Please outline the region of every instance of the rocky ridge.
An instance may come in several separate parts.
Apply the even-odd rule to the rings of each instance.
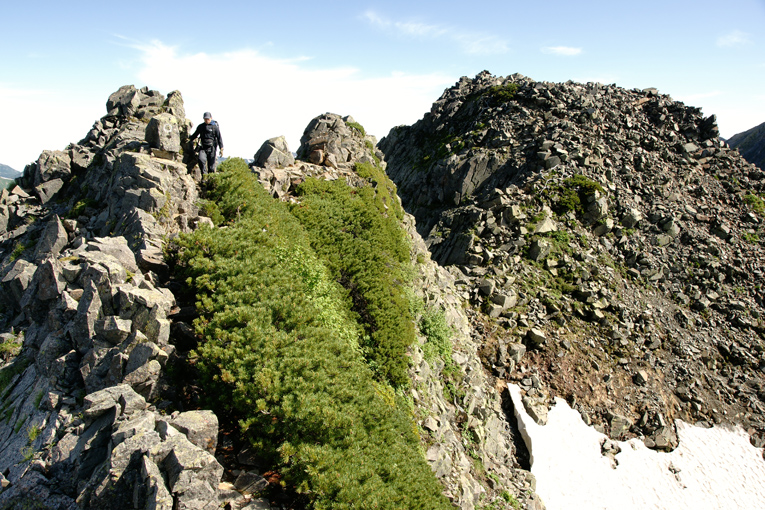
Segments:
[[[218,487],[224,470],[214,456],[218,437],[218,419],[211,411],[166,412],[164,366],[174,361],[175,347],[170,341],[171,315],[177,312],[174,295],[160,284],[168,277],[161,250],[165,237],[189,230],[209,220],[198,215],[196,185],[182,161],[180,137],[189,130],[178,91],[165,97],[158,92],[126,86],[108,97],[106,116],[96,122],[85,138],[61,151],[44,151],[37,161],[27,166],[16,187],[0,196],[2,343],[0,446],[1,509],[23,504],[49,508],[217,508],[223,500]]]
[[[628,90],[612,85],[538,82],[518,74],[498,78],[484,71],[473,79],[461,78],[415,125],[396,128],[379,143],[406,210],[412,213],[434,259],[457,275],[463,297],[474,305],[468,313],[485,365],[502,385],[507,380],[522,385],[527,409],[542,423],[553,394],[567,399],[588,422],[615,438],[642,437],[650,448],[672,449],[676,441],[671,421],[677,418],[696,424],[735,423],[745,426],[757,447],[765,443],[764,384],[762,198],[765,175],[719,139],[716,121],[654,89]],[[529,351],[519,362],[507,355],[509,346],[521,342]]]
[[[737,134],[731,137],[728,141],[729,145],[733,148],[738,149],[742,156],[749,162],[762,169],[765,167],[765,122],[748,130]]]
[[[183,162],[188,126],[179,92],[168,95],[127,86],[110,95],[106,112],[82,141],[61,151],[44,151],[36,162],[29,165],[15,187],[0,198],[2,317],[0,449],[2,481],[0,508],[11,508],[22,501],[52,508],[270,508],[269,502],[248,495],[263,490],[270,482],[251,469],[253,452],[234,452],[236,471],[224,473],[232,483],[221,483],[226,462],[231,467],[231,440],[220,433],[218,419],[210,410],[178,411],[181,391],[167,375],[167,367],[183,363],[183,352],[196,341],[189,322],[194,314],[183,306],[192,296],[174,296],[166,286],[169,271],[161,251],[167,239],[211,221],[199,213],[195,170]],[[503,393],[492,387],[482,366],[452,274],[432,262],[410,216],[404,221],[412,239],[412,257],[419,269],[418,298],[444,312],[457,343],[451,360],[459,374],[446,383],[444,360],[425,357],[422,336],[412,351],[413,412],[423,440],[423,452],[454,504],[467,510],[491,503],[497,508],[510,508],[515,497],[529,508],[543,507],[533,491],[534,479],[526,469]],[[299,153],[308,160],[295,161],[282,138],[269,139],[256,154],[254,170],[275,198],[297,200],[291,193],[305,178],[344,179],[356,187],[370,183],[353,171],[355,163],[381,164],[384,155],[354,119],[325,113],[309,124]]]

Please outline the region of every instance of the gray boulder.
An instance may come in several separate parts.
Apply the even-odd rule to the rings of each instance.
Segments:
[[[58,215],[54,215],[52,219],[47,223],[44,231],[37,244],[35,252],[35,260],[40,261],[47,257],[56,257],[68,243],[68,235]]]
[[[294,157],[289,149],[287,142],[284,136],[279,136],[268,140],[263,143],[259,150],[255,153],[253,165],[262,168],[280,168],[293,165],[295,161]]]
[[[180,124],[177,117],[168,113],[162,113],[151,118],[146,128],[146,140],[149,144],[151,148],[172,153],[179,153],[181,148],[180,133]]]

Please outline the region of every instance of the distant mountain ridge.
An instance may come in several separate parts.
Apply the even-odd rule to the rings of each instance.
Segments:
[[[21,176],[21,172],[16,170],[9,166],[4,164],[0,164],[0,177],[9,179],[13,179],[17,177]]]
[[[761,169],[765,169],[765,123],[761,124],[741,133],[736,134],[727,141],[731,147],[737,148],[742,156],[749,162],[755,165]]]

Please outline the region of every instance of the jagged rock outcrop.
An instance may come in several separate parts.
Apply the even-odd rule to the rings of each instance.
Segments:
[[[156,407],[163,370],[176,349],[169,341],[171,323],[167,316],[176,308],[174,294],[159,285],[168,277],[161,249],[166,236],[194,229],[199,222],[196,185],[179,158],[187,123],[179,93],[172,93],[167,102],[159,92],[125,86],[110,96],[106,114],[80,142],[62,151],[45,151],[35,163],[27,166],[19,186],[0,196],[0,313],[4,347],[11,345],[15,354],[2,364],[0,382],[0,473],[4,474],[0,508],[15,508],[22,504],[45,508],[133,508],[198,509],[219,507],[218,488],[223,469],[213,455],[217,439],[218,419],[209,411],[191,411],[166,415]]]
[[[313,119],[306,128],[301,139],[301,145],[297,152],[297,158],[318,165],[322,165],[334,168],[345,167],[352,167],[355,162],[374,164],[382,158],[375,152],[376,138],[367,135],[363,127],[350,116],[342,117],[336,114],[326,113]]]
[[[352,171],[356,163],[364,163],[384,166],[383,155],[375,146],[377,138],[366,134],[364,128],[353,120],[351,116],[342,117],[336,114],[326,113],[313,119],[305,129],[297,155],[297,161],[292,155],[284,137],[275,137],[264,142],[254,157],[253,170],[258,176],[261,183],[274,197],[283,199],[287,198],[294,187],[309,177],[316,177],[328,180],[333,180],[343,176],[353,185],[363,184],[358,175]]]
[[[758,167],[762,170],[765,169],[765,122],[748,130],[737,134],[731,137],[728,142],[731,147],[738,150],[744,159]]]
[[[435,260],[463,274],[457,285],[478,310],[468,311],[486,367],[500,379],[519,383],[540,421],[553,394],[564,397],[580,411],[586,421],[618,438],[641,436],[651,448],[670,449],[675,441],[672,419],[709,424],[735,422],[747,427],[756,446],[765,442],[765,360],[763,290],[757,283],[763,278],[763,193],[765,174],[720,141],[714,117],[703,118],[700,112],[652,89],[628,90],[612,85],[538,82],[518,74],[502,78],[484,72],[472,79],[464,78],[445,92],[423,119],[411,126],[396,128],[378,144],[386,155],[387,169]],[[517,363],[508,352],[519,344],[529,351]]]

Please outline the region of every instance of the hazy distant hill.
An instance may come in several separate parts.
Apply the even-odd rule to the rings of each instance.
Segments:
[[[756,165],[761,169],[765,169],[765,122],[759,125],[741,133],[735,135],[727,141],[732,147],[737,148],[742,156],[749,162]]]
[[[0,177],[8,179],[13,179],[20,176],[21,172],[18,171],[9,166],[4,164],[0,164]]]

